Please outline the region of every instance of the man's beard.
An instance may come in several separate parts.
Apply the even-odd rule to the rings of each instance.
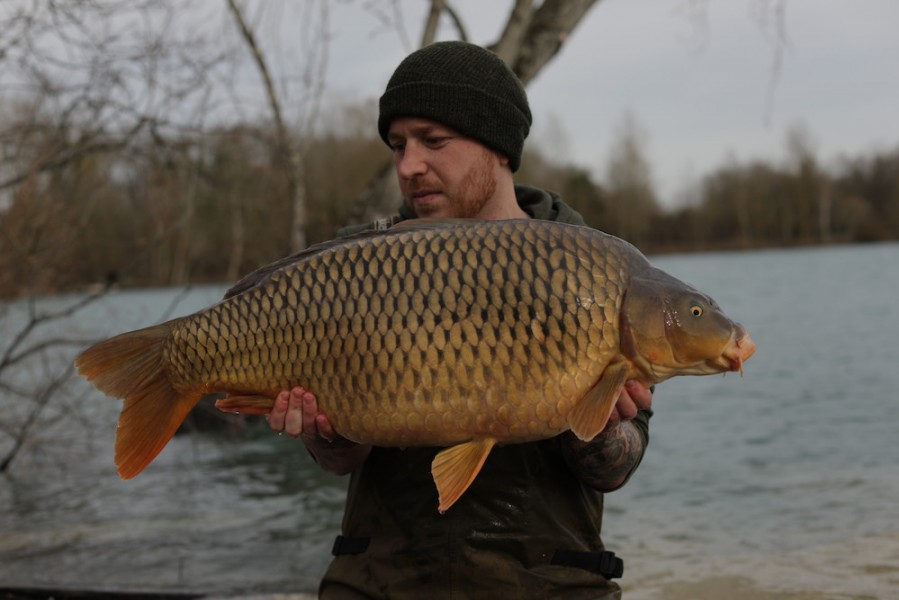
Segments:
[[[486,205],[495,194],[497,187],[497,183],[494,173],[494,155],[485,149],[480,159],[475,162],[456,189],[442,191],[450,202],[448,218],[473,218],[480,214]],[[420,189],[431,189],[426,181],[414,181],[409,184],[407,191],[406,204],[415,209],[411,196],[414,191]],[[428,214],[415,214],[419,217],[428,217]]]

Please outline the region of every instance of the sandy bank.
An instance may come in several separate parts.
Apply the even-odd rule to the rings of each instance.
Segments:
[[[668,562],[656,567],[632,557],[623,587],[625,600],[884,600],[894,598],[899,586],[899,531],[886,534],[852,539],[842,543],[817,546],[776,554],[720,558],[697,564],[693,562],[688,568]]]

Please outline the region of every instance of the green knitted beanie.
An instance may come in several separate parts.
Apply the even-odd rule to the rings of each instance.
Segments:
[[[508,158],[513,172],[519,168],[524,141],[528,134],[532,119],[525,91],[520,81],[507,65],[495,54],[477,45],[464,42],[451,41],[434,43],[413,53],[401,62],[390,79],[379,103],[380,111],[378,126],[381,137],[386,142],[391,121],[398,117],[416,117],[429,119],[447,126],[499,152]]]

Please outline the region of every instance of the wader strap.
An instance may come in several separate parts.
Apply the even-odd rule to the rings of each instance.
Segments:
[[[607,551],[597,552],[589,552],[566,550],[556,550],[549,564],[556,565],[576,567],[600,574],[607,579],[620,578],[623,574],[623,560],[615,556],[614,552]]]
[[[332,550],[332,556],[360,554],[368,548],[371,539],[367,537],[351,537],[338,535],[335,540]]]

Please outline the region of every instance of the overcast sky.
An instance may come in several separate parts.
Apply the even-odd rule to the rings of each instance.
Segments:
[[[827,165],[841,156],[897,147],[899,137],[899,0],[788,0],[785,13],[786,41],[778,70],[775,23],[762,24],[757,17],[760,0],[600,0],[576,30],[561,52],[528,87],[535,124],[529,143],[543,143],[567,160],[590,169],[602,182],[610,144],[624,115],[629,111],[647,132],[646,150],[662,200],[669,203],[691,180],[696,180],[728,160],[782,160],[786,154],[784,141],[788,128],[801,124],[810,132],[818,158]],[[407,38],[378,26],[373,16],[362,14],[359,3],[334,3],[331,18],[333,37],[327,78],[330,94],[377,98],[394,68],[419,38],[425,1],[401,0]],[[496,39],[511,1],[455,0],[473,42],[486,45]],[[705,6],[704,19],[698,22],[689,16],[689,7]],[[447,24],[441,28],[441,40],[457,37]]]

